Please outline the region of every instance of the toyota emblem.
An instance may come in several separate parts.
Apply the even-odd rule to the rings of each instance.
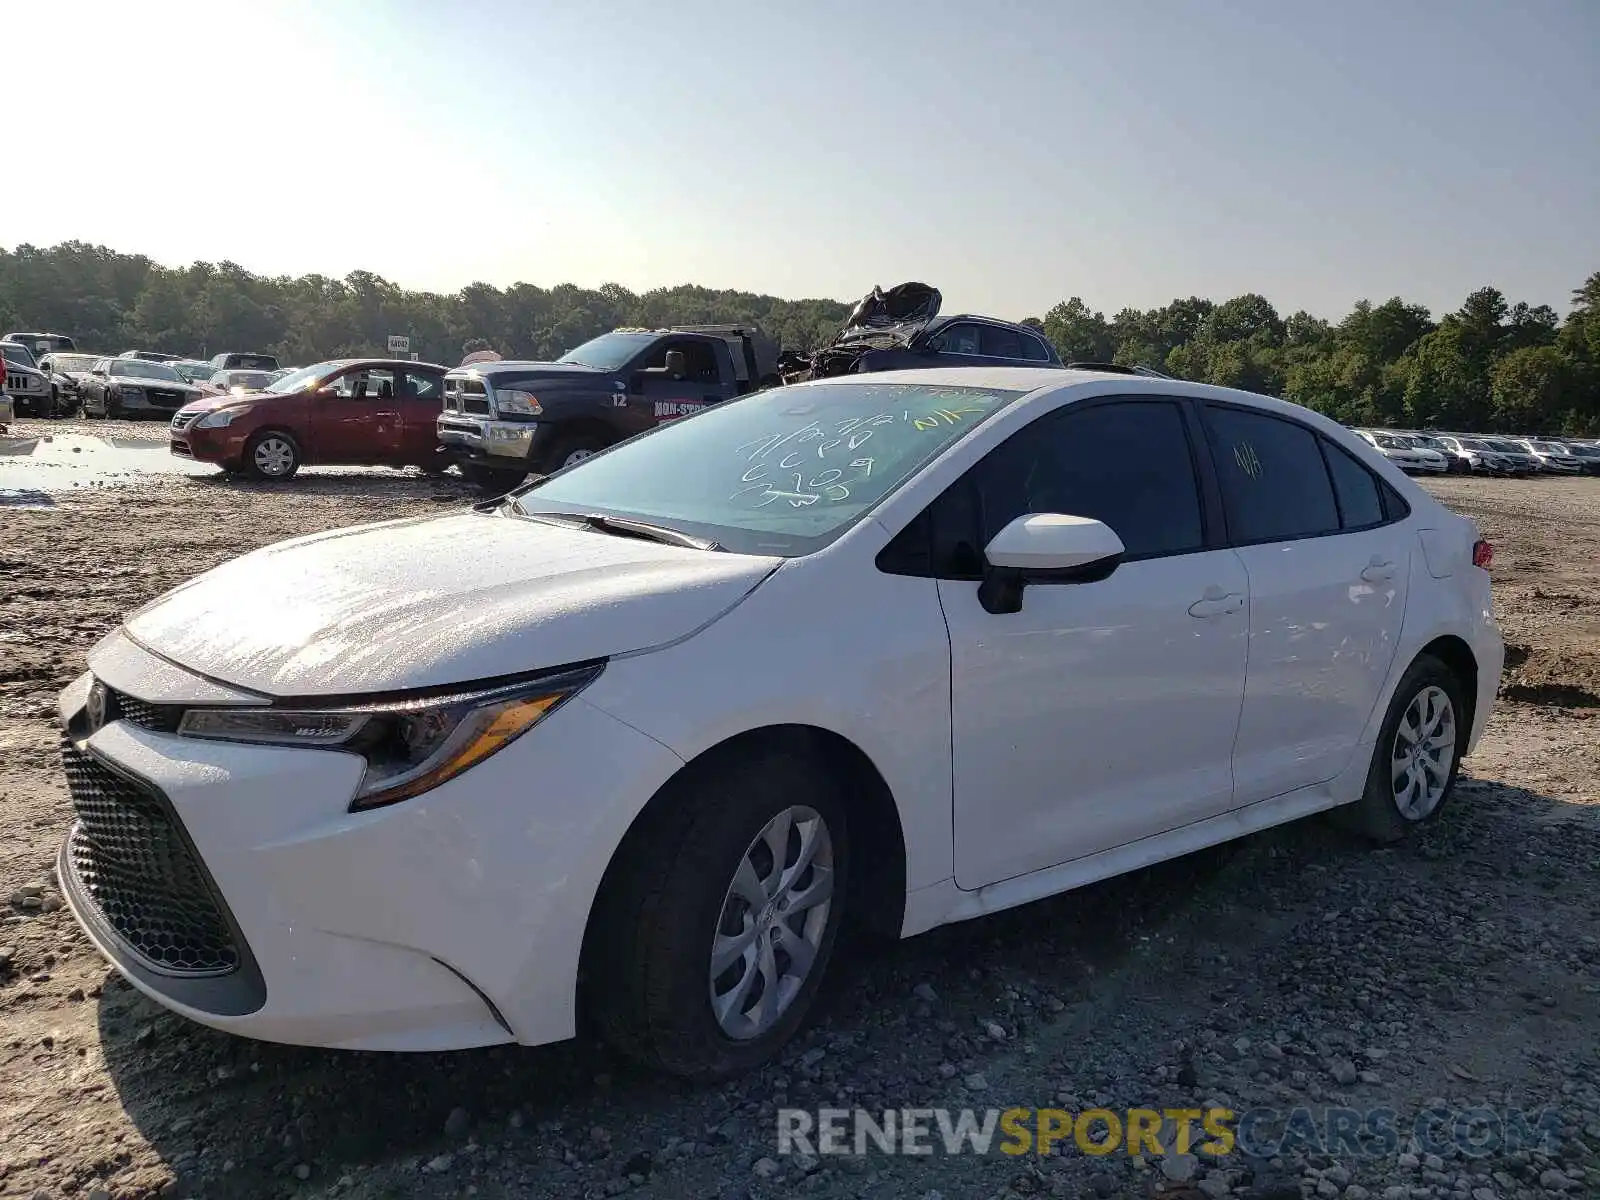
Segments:
[[[98,730],[106,723],[109,705],[109,693],[103,682],[96,680],[91,687],[87,700],[87,712],[90,732]]]

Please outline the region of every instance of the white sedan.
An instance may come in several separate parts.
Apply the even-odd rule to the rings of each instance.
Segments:
[[[346,1048],[425,1050],[567,1039],[587,1016],[611,1042],[646,1063],[693,1078],[722,1078],[769,1060],[804,1021],[843,924],[900,937],[1031,901],[1328,808],[1385,842],[1437,816],[1493,705],[1503,654],[1490,603],[1488,544],[1348,430],[1291,403],[1179,381],[1080,370],[955,368],[819,380],[710,407],[473,510],[304,536],[225,563],[138,610],[89,653],[89,671],[62,693],[65,768],[77,816],[59,855],[63,889],[83,929],[138,989],[195,1021],[256,1038]]]

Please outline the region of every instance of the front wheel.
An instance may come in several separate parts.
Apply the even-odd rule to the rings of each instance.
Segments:
[[[725,761],[716,772],[700,772],[630,836],[607,879],[597,910],[587,995],[602,1032],[615,1047],[649,1067],[708,1082],[742,1074],[773,1058],[804,1024],[825,974],[845,911],[850,847],[845,811],[834,781],[814,761],[793,752],[779,751]]]
[[[1460,679],[1441,661],[1424,653],[1409,666],[1395,692],[1378,737],[1364,791],[1357,801],[1336,811],[1347,826],[1381,844],[1399,841],[1439,815],[1450,797],[1469,734],[1469,717]]]
[[[576,464],[607,448],[611,443],[597,434],[579,433],[557,438],[536,457],[534,470],[536,474],[547,475]]]
[[[462,476],[468,483],[492,491],[498,495],[509,491],[519,485],[526,477],[526,472],[518,470],[510,470],[488,467],[479,464],[463,462],[459,464],[459,470]]]
[[[285,432],[270,430],[255,435],[246,446],[245,465],[251,474],[257,478],[277,480],[290,478],[297,472],[301,464],[301,452],[295,439]]]

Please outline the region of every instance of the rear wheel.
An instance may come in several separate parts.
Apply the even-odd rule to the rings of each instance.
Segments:
[[[254,435],[246,446],[245,457],[245,466],[254,477],[265,479],[286,479],[292,477],[301,466],[301,451],[293,436],[281,431],[269,430]]]
[[[1436,818],[1450,798],[1469,733],[1467,710],[1460,680],[1442,661],[1424,653],[1410,665],[1397,688],[1378,736],[1363,795],[1354,803],[1335,811],[1345,825],[1377,842],[1390,843],[1403,839],[1418,827]]]
[[[596,909],[586,995],[604,1036],[616,1047],[649,1067],[700,1080],[724,1079],[751,1070],[775,1056],[806,1020],[828,965],[845,909],[850,847],[846,817],[836,784],[816,762],[790,751],[736,757],[678,784],[678,793],[633,831],[609,874]]]

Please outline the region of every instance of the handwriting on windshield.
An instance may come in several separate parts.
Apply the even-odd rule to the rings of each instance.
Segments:
[[[850,499],[853,490],[872,477],[879,460],[869,444],[875,436],[888,434],[890,426],[910,427],[914,431],[946,429],[989,411],[989,406],[957,399],[948,407],[914,412],[910,408],[830,421],[813,421],[788,433],[774,433],[739,445],[734,449],[743,471],[729,501],[749,498],[753,508],[781,505],[802,508],[823,502],[838,503]]]

